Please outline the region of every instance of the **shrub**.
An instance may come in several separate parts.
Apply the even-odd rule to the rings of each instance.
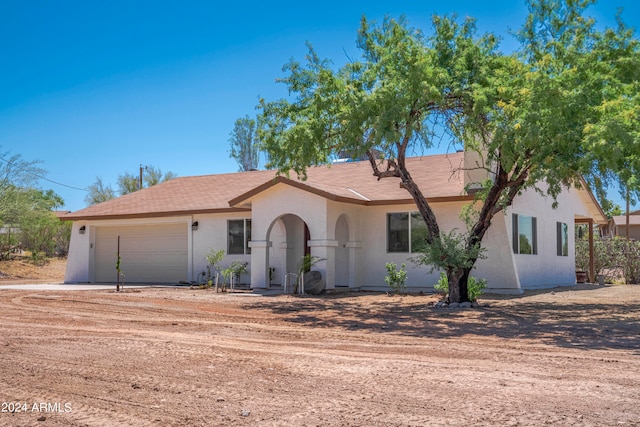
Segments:
[[[407,274],[405,269],[406,267],[405,263],[401,264],[400,270],[397,269],[397,265],[394,263],[386,263],[387,276],[385,277],[385,281],[389,287],[393,289],[396,294],[404,294],[406,290],[406,285],[405,283]]]
[[[440,272],[440,277],[438,281],[434,286],[434,288],[437,292],[445,294],[448,294],[448,280],[447,276],[445,272]]]
[[[223,259],[225,255],[225,251],[221,249],[222,250],[216,250],[212,247],[205,256],[206,260],[207,260],[208,266],[213,267],[214,270],[219,270],[219,264]]]
[[[486,287],[487,283],[486,279],[478,279],[472,276],[469,276],[467,284],[468,292],[468,296],[471,301],[476,301],[479,296],[483,294]],[[448,294],[448,280],[445,272],[441,272],[440,277],[438,281],[434,286],[435,290],[441,293]]]
[[[627,284],[636,283],[640,282],[640,242],[629,241],[621,237],[609,238],[601,238],[594,235],[594,267],[596,276],[607,272],[622,276]],[[578,234],[575,241],[576,251],[575,261],[577,270],[585,271],[589,272],[589,248],[588,241],[586,236],[580,237]],[[596,278],[589,278],[593,281]]]

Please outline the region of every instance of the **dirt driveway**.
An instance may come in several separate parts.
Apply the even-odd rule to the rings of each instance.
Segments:
[[[261,297],[218,294],[204,290],[150,288],[117,294],[111,291],[0,291],[0,425],[87,426],[204,426],[225,425],[292,426],[582,425],[605,426],[640,425],[640,286],[586,286],[569,290],[528,294],[517,298],[486,296],[480,309],[464,310],[434,309],[435,296],[392,297],[368,293],[313,297]]]

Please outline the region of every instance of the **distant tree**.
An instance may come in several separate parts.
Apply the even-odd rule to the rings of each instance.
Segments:
[[[42,161],[26,161],[22,159],[21,155],[17,154],[11,155],[11,151],[0,151],[0,195],[3,190],[10,186],[21,187],[30,187],[35,185],[40,177],[46,174],[45,170],[38,166]]]
[[[144,187],[150,187],[158,184],[164,182],[168,181],[177,177],[175,173],[170,171],[165,173],[163,173],[159,167],[147,166],[143,173],[143,179]]]
[[[140,179],[139,174],[126,172],[117,176],[117,192],[109,185],[104,184],[101,177],[97,177],[95,182],[88,187],[89,192],[85,198],[85,202],[89,205],[100,203],[124,195],[138,191]],[[143,187],[149,187],[175,178],[178,175],[171,171],[163,173],[160,168],[152,166],[143,167]]]
[[[118,176],[117,183],[119,194],[123,195],[135,192],[135,191],[139,190],[139,177],[131,173],[127,172]]]
[[[103,182],[101,177],[97,177],[95,182],[88,187],[88,193],[85,197],[85,201],[88,205],[92,205],[100,203],[115,198],[116,194],[110,185],[105,185]]]
[[[256,122],[248,116],[236,120],[234,127],[229,140],[231,146],[230,157],[236,160],[239,166],[239,171],[248,171],[259,168],[259,156],[260,152],[256,129]]]
[[[23,249],[30,251],[37,258],[67,251],[70,237],[70,223],[62,223],[52,211],[64,204],[63,199],[52,190],[43,190],[36,188],[39,179],[45,175],[46,171],[39,166],[40,161],[25,161],[19,154],[11,155],[9,151],[0,152],[0,226],[4,227],[7,232],[0,235],[0,258],[4,258],[12,248],[19,245]]]
[[[624,212],[620,206],[616,204],[610,204],[608,207],[605,211],[606,216],[610,219],[614,216],[618,216],[623,215]]]
[[[272,165],[286,175],[292,170],[304,176],[306,167],[326,163],[341,149],[355,156],[366,154],[377,179],[396,178],[410,194],[428,229],[423,263],[437,267],[448,276],[450,302],[468,301],[468,275],[482,253],[481,243],[495,215],[502,214],[525,189],[546,193],[555,201],[561,190],[585,177],[602,196],[607,179],[632,185],[634,194],[638,195],[640,166],[638,107],[640,100],[640,48],[634,34],[621,23],[617,29],[598,30],[593,20],[583,14],[590,0],[528,0],[529,15],[519,34],[522,49],[514,55],[500,53],[494,34],[476,35],[475,21],[469,17],[461,24],[454,18],[435,16],[429,37],[401,21],[387,19],[379,26],[363,18],[357,39],[362,55],[335,71],[329,61],[320,59],[310,46],[306,65],[292,61],[284,68],[288,75],[279,81],[286,83],[291,97],[271,102],[260,100],[260,141],[269,154]],[[405,163],[407,154],[433,146],[443,139],[478,156],[477,168],[486,174],[474,202],[465,210],[466,234],[442,233],[432,207],[413,178]],[[384,154],[384,161],[374,158],[373,148]]]
[[[55,255],[59,248],[68,247],[68,241],[64,239],[71,236],[68,234],[70,223],[61,222],[52,211],[64,205],[63,199],[51,190],[46,191],[34,189],[29,189],[21,192],[22,212],[18,223],[20,232],[21,244],[23,250],[30,251],[33,261],[39,261],[46,257]]]
[[[43,168],[39,167],[40,161],[26,161],[18,154],[11,155],[11,151],[2,151],[0,154],[0,226],[15,223],[21,207],[19,203],[19,193],[25,188],[31,188],[36,184],[39,178],[43,176],[46,172]]]

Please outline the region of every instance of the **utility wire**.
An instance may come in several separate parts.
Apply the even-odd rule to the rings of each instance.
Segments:
[[[21,167],[9,161],[2,157],[0,157],[0,160],[4,161],[9,165],[14,167],[22,171],[38,178],[49,182],[58,185],[72,189],[82,191],[88,192],[89,190],[85,188],[80,188],[61,183],[53,180],[48,179],[41,175],[27,169]]]

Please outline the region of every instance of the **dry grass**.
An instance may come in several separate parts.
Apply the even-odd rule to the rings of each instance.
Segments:
[[[23,280],[29,280],[44,281],[54,283],[63,282],[67,259],[66,257],[62,258],[54,258],[48,259],[41,263],[35,263],[26,255],[16,255],[14,259],[0,261],[0,282],[4,281]]]

